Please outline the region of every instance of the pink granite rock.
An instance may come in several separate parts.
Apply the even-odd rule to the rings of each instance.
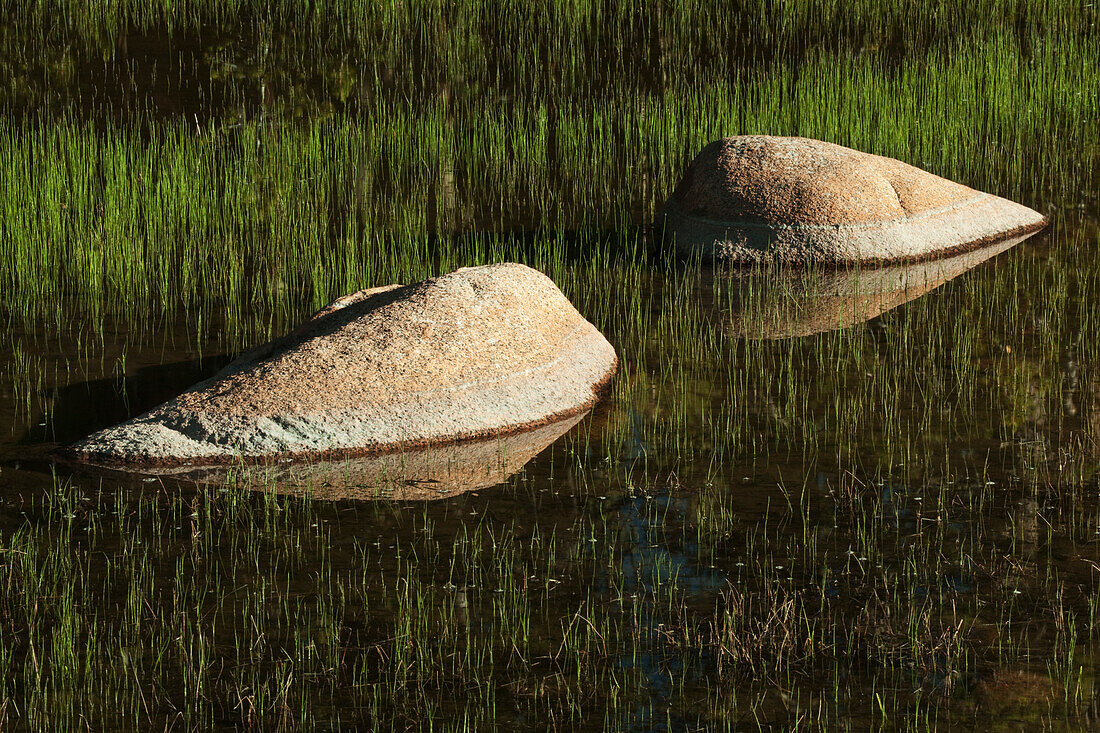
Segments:
[[[395,451],[517,433],[579,414],[590,408],[617,368],[615,350],[590,322],[584,319],[548,277],[520,264],[498,264],[464,269],[412,285],[376,288],[340,298],[289,335],[245,354],[212,378],[136,418],[94,434],[68,448],[67,457],[86,462],[144,468],[226,463],[271,457],[320,458]]]
[[[799,264],[907,263],[965,251],[1005,238],[1035,231],[1047,224],[1044,216],[1019,204],[963,186],[901,162],[812,139],[762,136],[739,136],[717,140],[707,145],[689,166],[676,189],[659,212],[658,224],[684,254],[700,253],[705,260],[739,265],[771,261]]]

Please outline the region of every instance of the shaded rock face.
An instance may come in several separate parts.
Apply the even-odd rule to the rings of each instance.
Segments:
[[[1019,204],[963,186],[901,162],[810,139],[761,136],[739,136],[717,140],[707,145],[689,166],[677,188],[659,212],[657,224],[685,255],[700,253],[705,261],[740,264],[776,261],[797,264],[895,263],[922,260],[975,248],[1003,238],[1035,231],[1047,224],[1044,216]]]
[[[801,337],[849,327],[868,321],[934,290],[1023,241],[1029,235],[1009,239],[978,249],[931,261],[879,267],[823,268],[757,268],[742,270],[707,272],[712,277],[731,281],[746,294],[729,314],[729,329],[737,336],[748,339],[775,339]]]
[[[63,453],[67,458],[109,465],[147,467],[229,463],[272,456],[318,458],[396,451],[515,433],[582,413],[590,407],[617,367],[615,349],[582,317],[548,277],[523,265],[502,264],[467,268],[413,285],[376,288],[345,296],[319,312],[286,337],[248,352],[210,379],[146,413],[73,444]]]

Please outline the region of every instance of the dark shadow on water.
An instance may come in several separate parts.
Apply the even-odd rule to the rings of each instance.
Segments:
[[[637,224],[619,228],[572,228],[558,229],[543,227],[528,221],[503,222],[486,220],[484,229],[435,234],[428,239],[429,250],[434,253],[454,251],[463,243],[475,239],[487,241],[491,238],[502,245],[505,252],[513,261],[534,266],[527,255],[538,251],[539,247],[551,241],[562,261],[572,264],[582,264],[594,260],[614,266],[635,267],[640,259],[648,266],[659,272],[678,265],[669,246],[649,225]],[[332,241],[339,241],[339,231],[333,231]]]
[[[46,425],[29,428],[17,442],[23,445],[49,442],[68,443],[136,416],[178,395],[196,383],[212,376],[231,361],[230,356],[222,355],[144,367],[125,377],[99,379],[73,384],[60,388],[55,392],[52,412]]]
[[[14,117],[33,117],[42,113],[73,114],[94,120],[121,120],[140,114],[157,121],[180,119],[203,125],[276,113],[286,119],[310,119],[343,112],[358,114],[382,101],[424,105],[442,102],[457,104],[491,99],[500,104],[525,102],[532,89],[557,90],[564,76],[577,74],[554,63],[561,55],[557,32],[538,33],[534,49],[495,42],[495,22],[487,21],[473,46],[482,48],[478,69],[467,68],[457,84],[447,73],[446,41],[432,35],[448,31],[426,8],[407,7],[411,26],[426,29],[407,38],[403,54],[372,59],[363,51],[377,39],[348,34],[337,13],[319,20],[328,30],[316,36],[284,18],[242,10],[231,27],[208,23],[171,28],[164,24],[119,26],[115,34],[92,42],[58,23],[47,36],[37,25],[0,24],[9,53],[0,55],[0,70],[8,73]],[[590,60],[568,90],[580,100],[602,100],[626,86],[636,93],[662,95],[674,80],[674,68],[690,83],[829,48],[856,52],[865,46],[867,30],[856,25],[812,26],[814,38],[774,38],[747,31],[758,23],[754,13],[745,16],[750,27],[721,34],[721,43],[698,55],[713,66],[679,69],[676,36],[654,31],[663,13],[655,9],[651,17],[624,17],[622,23],[592,25],[570,43]],[[924,33],[915,37],[916,26],[908,26],[904,36],[877,38],[874,45],[887,65],[899,64],[910,47],[924,48],[942,43],[933,19],[925,17]],[[558,15],[535,5],[532,28],[555,29]],[[519,54],[532,53],[551,62],[531,68],[516,64]],[[608,73],[610,63],[631,73]],[[487,8],[490,17],[509,12]],[[557,98],[542,92],[553,105]]]

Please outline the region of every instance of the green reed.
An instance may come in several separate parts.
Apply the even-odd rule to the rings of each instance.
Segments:
[[[520,719],[583,722],[598,713],[613,728],[660,719],[669,712],[700,725],[738,727],[758,711],[794,724],[797,706],[817,707],[822,725],[861,718],[851,703],[881,704],[874,714],[921,717],[919,700],[881,697],[851,680],[867,674],[889,687],[907,680],[945,724],[975,714],[959,701],[975,670],[1049,660],[1048,680],[1065,691],[1032,714],[1082,721],[1096,692],[1080,661],[1098,627],[1077,604],[1073,583],[1041,571],[1043,535],[1030,529],[1049,519],[1057,542],[1065,521],[1096,526],[1095,506],[980,508],[1005,491],[956,473],[920,485],[887,476],[869,486],[847,477],[823,487],[789,485],[787,502],[758,475],[748,487],[725,484],[657,492],[570,495],[565,487],[523,477],[490,498],[460,497],[445,511],[386,503],[331,505],[235,489],[127,494],[57,481],[41,498],[21,503],[25,524],[6,538],[0,566],[5,624],[21,633],[3,637],[1,709],[28,728],[58,730],[93,722],[128,729],[136,722],[256,728],[301,726],[422,726],[465,717],[467,729],[516,713]],[[494,515],[494,505],[520,500],[554,512],[556,520],[535,526]],[[656,676],[669,682],[651,710],[638,700]],[[977,541],[986,535],[1017,537],[1011,555]],[[746,508],[745,499],[764,493],[777,501],[765,514]],[[785,706],[769,708],[770,684],[790,692]],[[978,583],[980,595],[954,590],[953,583]],[[908,541],[913,523],[925,525],[918,542]],[[578,477],[596,468],[583,462],[572,470]],[[741,518],[729,525],[713,524],[718,515]],[[446,515],[477,513],[470,521]]]
[[[545,270],[618,347],[623,368],[603,413],[506,485],[426,504],[309,501],[234,482],[205,488],[46,475],[40,463],[0,465],[0,720],[28,730],[173,728],[543,729],[928,727],[990,724],[1005,719],[981,688],[999,671],[1026,671],[1056,691],[1019,713],[1039,727],[1086,727],[1095,715],[1097,441],[1095,223],[1075,211],[1093,205],[1098,52],[1090,34],[1095,11],[1071,2],[767,2],[740,12],[723,5],[415,3],[135,2],[2,4],[43,37],[114,56],[120,30],[213,38],[225,44],[208,61],[231,80],[241,113],[106,121],[65,102],[52,112],[0,122],[0,292],[4,292],[4,413],[17,433],[46,424],[9,453],[40,449],[69,390],[111,379],[120,401],[143,369],[204,353],[233,351],[279,334],[310,310],[354,288],[412,280],[482,261],[519,260]],[[887,155],[1038,207],[1055,218],[1053,230],[927,296],[850,327],[783,340],[747,339],[740,326],[780,329],[811,306],[790,280],[765,271],[727,280],[677,262],[643,230],[696,150],[716,136],[750,132],[808,135]],[[324,80],[324,93],[349,99],[342,113],[297,115],[289,85],[298,67],[335,48],[347,51],[357,70]]]
[[[549,246],[521,248],[492,244],[492,232],[517,229],[612,230],[648,223],[689,159],[710,139],[736,133],[795,134],[829,140],[902,159],[958,180],[1043,208],[1077,206],[1092,180],[1090,134],[1100,116],[1100,85],[1090,83],[1089,70],[1100,67],[1096,46],[1072,36],[1051,39],[1027,58],[1008,36],[971,53],[927,56],[919,67],[894,69],[877,59],[845,59],[823,52],[798,65],[744,72],[739,78],[702,88],[672,90],[660,98],[597,103],[587,109],[499,106],[410,108],[380,103],[362,119],[340,119],[291,127],[259,121],[223,128],[180,123],[154,126],[144,133],[71,121],[9,125],[0,135],[0,165],[4,171],[3,282],[11,312],[41,318],[43,308],[80,307],[133,314],[222,304],[230,321],[247,311],[284,319],[360,286],[417,279],[447,267],[505,257],[546,265],[565,256]],[[602,244],[580,241],[575,247],[599,258]]]

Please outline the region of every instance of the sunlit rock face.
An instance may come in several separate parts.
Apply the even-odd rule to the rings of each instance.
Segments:
[[[778,262],[797,264],[880,264],[923,260],[973,249],[1006,237],[1037,231],[1047,223],[1045,217],[1025,206],[963,186],[896,160],[810,139],[762,136],[736,136],[710,142],[689,165],[680,182],[659,213],[657,225],[685,256],[699,255],[705,261],[735,264]]]
[[[593,325],[586,321],[548,277],[520,264],[501,264],[468,268],[408,286],[389,286],[349,294],[322,310],[289,335],[246,353],[212,378],[144,414],[75,443],[63,453],[67,458],[100,464],[146,468],[228,463],[273,457],[320,459],[406,450],[467,440],[492,438],[540,427],[587,411],[617,369],[616,351]]]

